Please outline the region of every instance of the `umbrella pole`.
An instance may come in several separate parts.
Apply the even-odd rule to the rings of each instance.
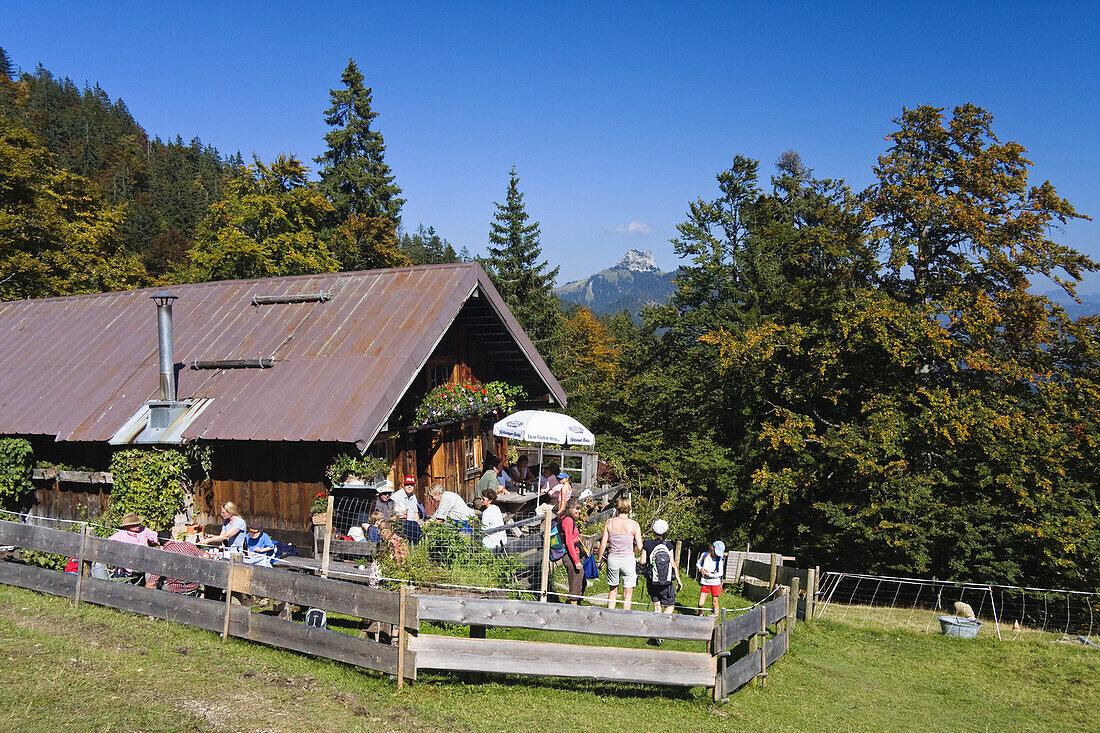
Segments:
[[[540,475],[537,481],[538,481],[537,490],[541,491],[541,474],[544,472],[545,468],[543,464],[543,455],[544,443],[540,442],[539,467]]]

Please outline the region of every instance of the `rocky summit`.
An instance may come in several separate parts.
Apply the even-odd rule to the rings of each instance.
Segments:
[[[662,272],[656,265],[652,251],[630,249],[616,265],[583,279],[564,284],[555,291],[564,302],[584,305],[598,315],[628,311],[636,317],[643,307],[665,303],[674,291],[673,272]]]

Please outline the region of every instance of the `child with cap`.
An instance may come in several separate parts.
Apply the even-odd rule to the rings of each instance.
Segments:
[[[247,534],[244,541],[245,557],[246,563],[270,568],[276,548],[272,538],[265,532],[260,524],[254,521],[248,525]]]
[[[702,614],[705,605],[707,594],[711,596],[712,607],[715,615],[719,614],[719,598],[722,593],[722,579],[724,572],[724,562],[725,544],[720,540],[716,540],[711,545],[709,551],[702,554],[697,561],[697,568],[700,573],[701,590],[698,604]]]

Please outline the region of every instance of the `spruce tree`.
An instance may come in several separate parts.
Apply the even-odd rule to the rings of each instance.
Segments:
[[[528,217],[523,200],[523,196],[518,187],[519,177],[514,165],[509,173],[510,179],[504,204],[496,202],[496,209],[489,236],[489,254],[483,264],[490,278],[508,306],[541,353],[551,364],[561,345],[563,320],[559,300],[553,289],[559,267],[550,268],[547,261],[541,259],[540,230],[538,222],[527,223]]]
[[[338,217],[343,220],[354,214],[374,218],[383,217],[390,220],[395,231],[400,222],[400,213],[405,200],[399,197],[402,189],[394,183],[394,176],[384,160],[385,147],[381,133],[371,128],[372,121],[379,115],[372,108],[372,90],[364,85],[364,78],[352,58],[340,78],[345,88],[330,90],[331,106],[325,113],[325,122],[332,129],[324,136],[329,149],[314,160],[323,166],[320,171],[320,189],[333,203]]]

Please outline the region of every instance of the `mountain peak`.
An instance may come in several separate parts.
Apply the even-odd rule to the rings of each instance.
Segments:
[[[642,272],[659,271],[654,258],[653,252],[650,250],[640,251],[636,249],[632,249],[627,252],[613,269],[623,269],[638,272]]]

